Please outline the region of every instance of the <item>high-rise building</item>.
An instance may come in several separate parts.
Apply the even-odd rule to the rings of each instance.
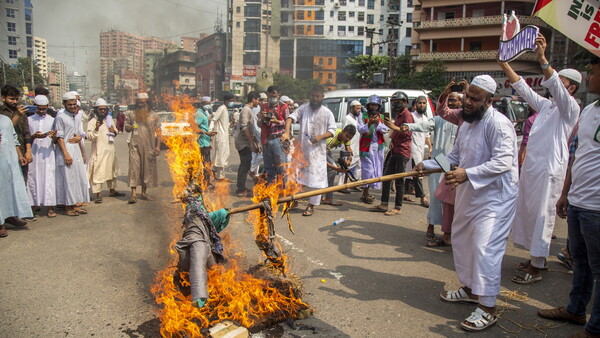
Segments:
[[[166,55],[157,62],[155,69],[155,82],[157,86],[154,90],[155,93],[161,95],[179,95],[183,94],[190,95],[195,95],[196,83],[196,74],[195,69],[196,53],[182,50],[179,50]]]
[[[45,78],[49,77],[48,76],[48,63],[47,46],[47,42],[45,39],[38,37],[34,37],[34,59],[36,63],[40,70],[40,74]]]
[[[209,35],[205,33],[201,33],[198,37],[193,37],[183,36],[180,38],[181,44],[181,48],[185,51],[192,52],[196,52],[196,43],[200,40],[208,36]]]
[[[443,0],[415,0],[414,27],[415,33],[412,37],[413,47],[411,51],[412,61],[416,66],[416,70],[421,70],[426,63],[436,59],[442,60],[448,71],[448,78],[455,77],[459,79],[465,78],[469,79],[483,72],[487,73],[496,78],[502,78],[504,75],[497,64],[496,59],[502,25],[503,15],[515,11],[522,27],[531,24],[540,28],[540,32],[548,38],[549,46],[549,55],[552,55],[554,34],[550,27],[537,17],[530,17],[536,0],[510,1],[503,1],[481,0],[477,1]],[[520,74],[539,74],[541,70],[533,53],[527,53],[510,63]]]
[[[88,94],[88,84],[86,75],[79,74],[78,72],[71,72],[67,74],[67,80],[69,88],[69,91],[77,91],[81,95],[82,99],[89,99]]]
[[[226,34],[222,32],[217,32],[204,38],[197,42],[196,47],[196,92],[200,95],[205,96],[209,96],[214,99],[220,97],[222,92],[222,86],[225,74],[225,64],[227,43]]]
[[[52,58],[48,58],[48,86],[51,93],[51,101],[56,107],[60,107],[62,99],[63,94],[69,91],[69,86],[67,80],[67,68],[65,64]]]
[[[175,42],[160,39],[155,37],[144,37],[124,32],[113,30],[100,32],[101,56],[101,89],[106,96],[113,100],[117,100],[134,97],[128,92],[126,93],[122,91],[133,91],[146,90],[146,85],[144,81],[145,67],[145,50],[154,49],[176,48]],[[117,90],[121,92],[118,99],[116,94]]]
[[[240,95],[244,94],[255,85],[257,70],[262,69],[272,72],[279,72],[280,48],[280,1],[242,0],[228,0],[228,32],[229,46],[227,50],[227,62],[224,89]]]
[[[18,58],[27,57],[34,57],[33,16],[33,8],[31,0],[4,0],[0,2],[0,25],[3,27],[0,30],[0,57],[2,61],[8,64],[17,64]]]

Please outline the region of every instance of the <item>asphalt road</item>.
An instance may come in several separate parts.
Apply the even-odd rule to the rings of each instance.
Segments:
[[[180,235],[180,207],[172,203],[170,175],[163,154],[159,166],[159,188],[149,189],[155,201],[139,201],[134,205],[127,205],[127,198],[105,198],[102,204],[89,203],[87,216],[69,217],[61,213],[55,219],[48,219],[43,213],[25,229],[9,228],[9,237],[0,240],[0,337],[25,337],[40,336],[55,337],[76,336],[119,337],[158,336],[157,309],[150,291],[156,272],[167,264],[169,242]],[[350,195],[335,195],[345,203],[341,207],[319,206],[312,217],[303,217],[301,208],[291,212],[296,235],[290,233],[284,220],[276,221],[278,238],[290,260],[291,272],[301,277],[304,284],[305,301],[315,309],[314,316],[299,322],[306,329],[295,331],[285,324],[281,325],[285,337],[351,337],[462,336],[467,334],[457,326],[474,309],[474,305],[452,304],[441,302],[438,295],[444,290],[458,287],[450,248],[425,249],[426,209],[414,203],[405,203],[402,215],[390,217],[367,211],[357,192]],[[551,257],[541,282],[525,286],[515,284],[510,281],[517,263],[527,257],[526,252],[509,243],[503,265],[502,289],[526,295],[526,300],[502,297],[499,303],[503,313],[497,324],[485,332],[486,336],[496,337],[515,336],[523,337],[538,336],[562,337],[577,332],[581,327],[548,322],[536,316],[537,308],[566,305],[571,276],[555,257]],[[261,260],[261,254],[254,242],[251,226],[245,223],[245,215],[234,215],[227,230],[240,244],[239,250],[245,253],[247,266]],[[117,141],[120,171],[119,190],[127,191],[126,182],[128,163],[125,135],[118,135]],[[551,252],[556,253],[566,243],[566,223],[558,220]],[[230,166],[226,176],[235,180],[238,158],[232,142]],[[238,206],[250,202],[232,196],[229,205]],[[332,222],[342,217],[347,220],[335,227]],[[269,336],[264,332],[256,336]]]

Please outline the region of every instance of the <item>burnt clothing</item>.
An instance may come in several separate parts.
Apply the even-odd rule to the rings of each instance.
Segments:
[[[22,154],[25,155],[26,149],[26,144],[32,144],[32,141],[27,115],[23,113],[19,118],[16,124],[14,124],[14,128],[17,135],[18,140]],[[1,105],[0,108],[0,113],[8,117],[12,121],[13,116],[18,113],[12,110],[5,105]]]

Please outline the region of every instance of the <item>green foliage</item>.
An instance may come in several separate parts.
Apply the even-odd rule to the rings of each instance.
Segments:
[[[32,91],[37,85],[44,85],[44,79],[40,73],[39,67],[35,64],[33,65],[34,79],[34,84],[31,83],[31,58],[19,58],[17,64],[16,68],[14,68],[8,64],[3,64],[3,67],[0,67],[0,82],[1,86],[9,84],[21,90],[23,86],[27,86]],[[4,63],[1,60],[0,63]]]
[[[274,73],[273,76],[274,81],[274,85],[278,86],[282,95],[288,96],[295,101],[304,100],[308,100],[309,92],[312,86],[319,84],[319,81],[316,79],[296,79],[290,76],[278,73]]]
[[[389,64],[389,56],[383,56],[359,55],[355,57],[349,58],[347,66],[349,71],[348,74],[348,78],[353,85],[357,87],[364,87],[365,85],[371,88],[375,85],[373,78],[373,74],[376,73],[381,72],[383,68],[388,68]]]

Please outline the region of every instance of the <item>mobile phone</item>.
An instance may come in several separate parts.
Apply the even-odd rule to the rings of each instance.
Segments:
[[[448,159],[445,154],[441,153],[434,157],[434,159],[441,168],[446,173],[452,170],[451,165]]]
[[[452,86],[451,87],[451,91],[454,92],[462,92],[463,90],[464,89],[462,84],[456,84]]]

